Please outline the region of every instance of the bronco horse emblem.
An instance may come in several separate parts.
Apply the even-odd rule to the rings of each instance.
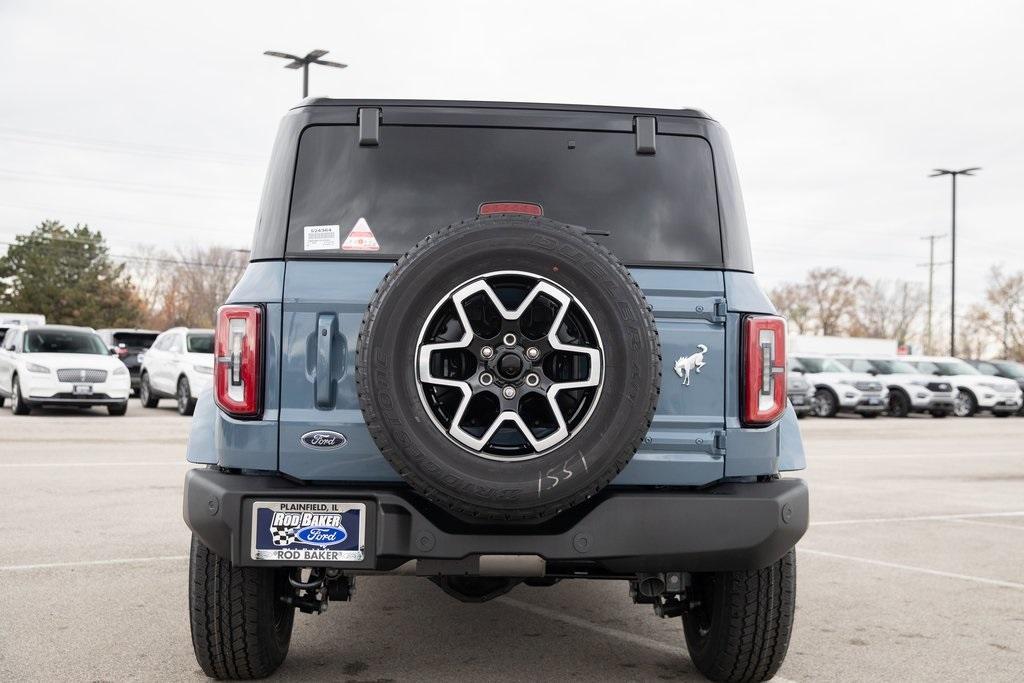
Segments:
[[[708,352],[708,347],[703,344],[697,344],[698,351],[690,356],[681,357],[674,363],[674,371],[683,380],[682,385],[689,386],[691,382],[691,370],[700,373],[702,367],[706,365],[704,361],[704,354]]]

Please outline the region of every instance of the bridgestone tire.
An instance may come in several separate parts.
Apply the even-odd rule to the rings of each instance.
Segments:
[[[206,675],[218,679],[254,679],[269,676],[280,666],[288,653],[294,618],[294,607],[279,600],[289,588],[286,568],[235,567],[227,560],[219,557],[193,536],[190,556],[189,577],[189,602],[192,641],[196,658]]]
[[[776,674],[787,653],[794,619],[796,582],[795,551],[791,549],[784,557],[769,567],[757,570],[693,575],[694,598],[699,604],[684,615],[682,619],[689,654],[696,668],[710,680],[733,683],[768,680]]]
[[[365,423],[383,455],[416,491],[460,518],[475,521],[538,523],[595,495],[627,465],[649,429],[660,390],[661,372],[660,344],[651,309],[629,272],[605,249],[579,229],[542,218],[493,214],[450,226],[428,236],[403,256],[381,283],[366,310],[357,347],[356,380]],[[603,343],[603,387],[588,419],[570,439],[525,461],[490,460],[457,444],[436,425],[420,398],[414,361],[420,332],[433,308],[451,291],[474,277],[500,271],[525,271],[548,279],[572,294],[588,311]]]

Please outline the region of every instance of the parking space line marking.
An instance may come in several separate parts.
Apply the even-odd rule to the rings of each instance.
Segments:
[[[122,558],[87,561],[47,563],[18,565],[6,565],[0,566],[0,571],[25,571],[54,568],[63,568],[87,566],[99,566],[110,565],[188,560],[188,556],[183,555],[179,556],[163,556],[132,558]]]
[[[1024,525],[1001,524],[999,523],[982,521],[970,519],[955,519],[949,521],[972,525],[992,527],[1006,529],[1011,529],[1019,531],[1024,531]]]
[[[18,468],[75,467],[131,466],[164,465],[187,465],[192,464],[182,460],[176,460],[172,461],[128,461],[118,462],[114,461],[104,462],[78,462],[56,463],[0,463],[0,468]]]
[[[830,558],[847,560],[889,568],[897,569],[947,578],[953,578],[988,585],[1024,590],[1024,583],[1020,583],[943,571],[908,565],[878,560],[798,547],[798,552]]]
[[[632,633],[596,624],[581,618],[512,598],[506,597],[500,597],[496,601],[543,617],[563,622],[576,627],[586,629],[613,639],[621,641],[627,641],[634,644],[672,654],[685,656],[686,648],[680,632],[680,643],[676,646]],[[770,680],[782,683],[795,683],[792,681],[777,676]]]
[[[851,519],[845,520],[831,520],[810,522],[809,526],[824,526],[869,523],[884,523],[897,522],[920,521],[963,520],[979,518],[1018,517],[1024,516],[1024,511],[1008,511],[1004,512],[970,513],[897,517]]]

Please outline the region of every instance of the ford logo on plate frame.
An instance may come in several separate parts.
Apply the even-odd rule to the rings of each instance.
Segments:
[[[303,434],[300,438],[302,445],[308,448],[316,450],[335,450],[344,447],[347,443],[347,438],[341,433],[330,430],[315,430]]]

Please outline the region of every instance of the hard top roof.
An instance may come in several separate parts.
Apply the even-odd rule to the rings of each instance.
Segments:
[[[551,111],[565,111],[591,113],[628,114],[646,114],[660,116],[675,116],[713,120],[709,115],[699,109],[691,108],[672,109],[602,105],[481,101],[457,100],[418,100],[361,98],[341,99],[322,97],[308,97],[295,105],[294,109],[312,106],[368,107],[373,106],[433,108],[502,109]]]

